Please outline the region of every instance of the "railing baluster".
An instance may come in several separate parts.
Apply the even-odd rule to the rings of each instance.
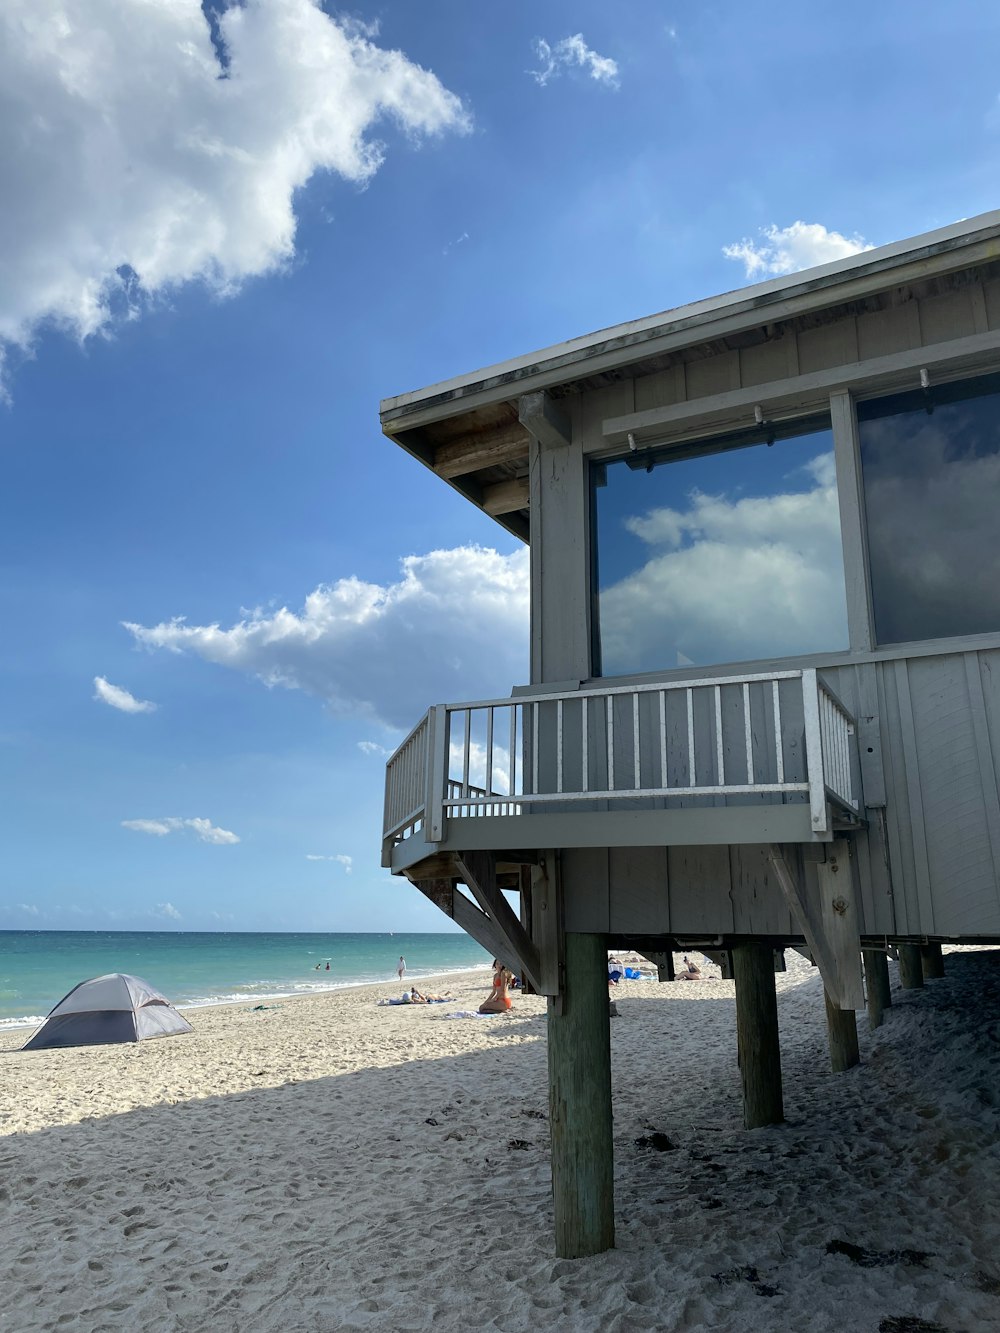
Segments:
[[[557,792],[562,794],[563,788],[563,699],[559,698],[557,706]]]
[[[722,725],[721,694],[721,685],[714,685],[714,692],[717,760],[717,781],[720,786],[725,785],[725,767]]]
[[[641,790],[640,770],[641,764],[639,734],[639,696],[637,691],[633,696],[633,707],[632,711],[633,731],[634,784],[635,790]]]
[[[659,720],[660,742],[661,778],[661,788],[667,788],[667,750],[666,727],[666,691],[661,689],[659,693]]]
[[[516,791],[516,741],[517,719],[517,705],[513,703],[510,707],[510,737],[509,760],[509,793],[512,797]]]
[[[688,742],[689,786],[697,786],[695,755],[695,743],[693,697],[693,688],[687,687],[686,693]]]
[[[614,764],[614,729],[613,696],[607,696],[606,701],[607,751],[608,791],[615,791]]]
[[[750,686],[744,681],[742,688],[744,713],[747,771],[747,782],[750,787],[754,782],[753,748],[752,729],[751,721]]]
[[[589,698],[585,695],[581,701],[582,709],[582,792],[586,793],[589,789]]]
[[[805,731],[805,742],[808,780],[809,784],[812,828],[814,833],[826,833],[828,824],[827,805],[824,787],[823,756],[817,674],[815,668],[805,668],[802,673],[802,691]]]
[[[463,773],[462,782],[462,798],[466,799],[470,796],[469,786],[471,747],[471,721],[472,709],[464,709],[465,718],[464,723]]]
[[[775,679],[772,683],[772,693],[774,722],[775,742],[776,770],[777,782],[784,783],[784,768],[783,745],[781,726],[779,683]]]
[[[494,709],[491,705],[487,711],[487,745],[485,786],[488,794],[493,795],[493,753]]]
[[[538,736],[539,714],[539,705],[537,701],[532,705],[532,793],[538,793],[538,773],[539,751]]]

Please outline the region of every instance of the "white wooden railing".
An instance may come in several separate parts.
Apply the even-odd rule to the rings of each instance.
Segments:
[[[603,802],[651,804],[682,798],[758,797],[765,801],[808,800],[813,833],[827,835],[831,826],[831,808],[856,816],[857,804],[852,783],[853,717],[814,669],[598,688],[558,694],[540,693],[432,708],[387,761],[384,842],[387,848],[419,831],[429,843],[443,841],[447,820],[530,814],[533,808]]]

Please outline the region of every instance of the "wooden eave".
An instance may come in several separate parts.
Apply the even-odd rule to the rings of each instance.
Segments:
[[[834,322],[891,308],[970,285],[1000,278],[1000,215],[999,211],[954,227],[799,274],[608,330],[441,385],[384,401],[381,412],[382,431],[520,539],[529,540],[527,492],[529,435],[517,418],[521,395],[543,388],[554,401],[662,372],[674,366],[773,341]]]

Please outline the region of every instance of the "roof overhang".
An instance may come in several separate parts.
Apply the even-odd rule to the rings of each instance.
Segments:
[[[831,307],[864,300],[884,291],[1000,259],[1000,209],[914,238],[859,253],[846,259],[754,285],[574,339],[421,389],[383,400],[379,411],[383,431],[514,533],[527,539],[526,475],[529,432],[519,419],[518,405],[523,395],[545,391],[557,398],[590,386],[596,377],[619,378],[648,372],[643,366],[687,348],[736,337],[758,327],[804,317]]]

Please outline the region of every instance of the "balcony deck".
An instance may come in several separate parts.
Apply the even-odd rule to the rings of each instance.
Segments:
[[[859,825],[854,718],[813,668],[662,683],[518,695],[513,698],[436,706],[428,711],[387,763],[382,863],[398,872],[440,852],[578,847],[734,844],[830,841],[837,830]]]

